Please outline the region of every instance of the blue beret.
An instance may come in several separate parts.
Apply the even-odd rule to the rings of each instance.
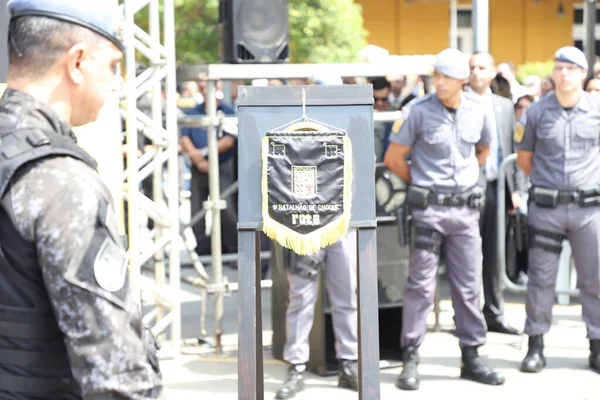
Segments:
[[[117,0],[105,0],[93,1],[81,0],[77,1],[71,0],[9,0],[7,5],[9,18],[11,19],[23,16],[42,16],[54,18],[79,25],[89,29],[108,39],[116,45],[119,49],[124,50],[123,37],[123,30],[124,26],[123,15],[119,11]]]
[[[555,61],[565,62],[574,64],[584,69],[588,70],[588,62],[586,57],[584,53],[579,49],[575,47],[571,46],[567,46],[561,48],[556,52],[554,57]]]
[[[451,78],[459,80],[464,80],[468,78],[470,74],[469,59],[465,54],[458,50],[450,48],[448,48],[439,53],[436,57],[436,61],[434,65],[435,70]]]

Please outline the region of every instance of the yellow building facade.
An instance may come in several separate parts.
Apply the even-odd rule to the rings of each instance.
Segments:
[[[489,49],[498,62],[510,61],[516,64],[549,60],[559,47],[574,44],[574,18],[576,9],[581,10],[582,0],[489,0]],[[391,54],[403,55],[434,54],[450,46],[450,0],[354,0],[362,6],[365,29],[369,32],[368,43],[388,49]],[[464,25],[469,22],[472,0],[460,0],[458,8],[464,19],[459,19],[459,26],[462,21],[461,35],[467,40],[472,40],[464,34],[470,29]]]

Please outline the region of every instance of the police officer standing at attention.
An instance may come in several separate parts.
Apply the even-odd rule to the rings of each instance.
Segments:
[[[489,154],[489,144],[494,133],[489,117],[480,103],[462,93],[462,88],[470,74],[468,57],[456,49],[446,49],[437,55],[433,80],[436,92],[413,101],[410,113],[398,132],[391,137],[391,143],[383,161],[388,168],[410,184],[406,200],[411,208],[414,235],[410,257],[408,278],[404,294],[402,344],[404,366],[396,385],[402,390],[416,390],[419,385],[418,365],[419,361],[418,349],[425,337],[427,316],[432,308],[441,246],[444,245],[456,325],[456,332],[462,353],[461,377],[489,385],[502,385],[505,380],[501,374],[494,372],[485,359],[479,356],[478,349],[486,340],[486,327],[479,304],[482,267],[481,238],[479,228],[480,209],[483,199],[482,190],[477,187],[480,170]],[[407,164],[406,158],[411,153],[411,166]]]
[[[122,246],[108,189],[101,183],[94,160],[78,146],[71,128],[95,121],[109,93],[115,89],[116,75],[123,51],[115,1],[94,2],[63,0],[10,0],[7,7],[10,18],[8,86],[0,101],[0,398],[21,400],[122,399],[161,399],[163,395],[154,339],[142,324],[139,294],[132,290],[128,277],[127,258]]]
[[[304,373],[309,357],[309,337],[313,322],[318,294],[318,277],[320,265],[325,265],[325,271],[329,298],[332,305],[332,321],[336,340],[335,345],[336,355],[339,360],[339,375],[338,386],[354,390],[358,390],[357,371],[358,349],[356,259],[356,231],[351,229],[344,238],[312,255],[302,257],[292,252],[291,269],[288,273],[289,291],[289,303],[286,315],[286,341],[283,357],[290,365],[287,379],[277,393],[275,399],[288,399],[293,397],[304,388]]]
[[[569,240],[577,272],[583,318],[586,324],[590,346],[589,367],[600,374],[600,249],[598,245],[600,238],[600,99],[582,91],[582,83],[589,67],[584,53],[574,47],[563,47],[556,52],[552,76],[556,84],[555,91],[542,98],[528,109],[525,123],[517,126],[515,137],[519,166],[531,179],[529,218],[529,279],[527,291],[525,332],[529,337],[529,350],[520,367],[521,372],[540,372],[546,364],[543,352],[544,344],[542,336],[550,330],[559,261],[563,240]]]

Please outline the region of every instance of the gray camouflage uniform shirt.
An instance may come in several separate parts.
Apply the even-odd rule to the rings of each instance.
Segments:
[[[125,260],[125,253],[119,241],[110,195],[96,171],[82,161],[68,157],[57,157],[38,161],[24,169],[2,200],[2,205],[8,212],[22,237],[36,245],[38,258],[49,298],[52,304],[60,329],[63,333],[73,375],[80,385],[84,399],[163,399],[160,372],[149,361],[156,362],[154,349],[148,353],[146,342],[154,342],[143,327],[138,293],[131,291]],[[13,92],[10,105],[6,108],[6,99],[2,101],[4,108],[19,116],[19,127],[37,127],[73,136],[70,126],[59,118],[49,107],[20,92]],[[114,278],[98,275],[97,264],[104,266]],[[96,239],[103,233],[107,239],[100,243]],[[101,286],[95,276],[99,278],[110,291]],[[108,246],[113,250],[112,254],[102,250]]]

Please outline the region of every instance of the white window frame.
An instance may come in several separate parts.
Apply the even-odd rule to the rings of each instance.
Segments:
[[[473,27],[471,24],[471,27],[461,27],[457,28],[457,37],[459,44],[462,40],[463,48],[459,47],[458,49],[464,53],[469,55],[473,53],[474,48]],[[457,7],[457,11],[471,11],[471,18],[473,18],[473,9],[472,5],[466,4],[458,4]]]
[[[585,14],[584,16],[584,22],[581,24],[577,24],[573,22],[572,31],[572,38],[573,42],[577,41],[577,40],[585,42],[586,38],[586,31]],[[596,21],[595,36],[597,41],[600,40],[600,21]],[[584,6],[584,3],[574,3],[573,6],[574,10],[583,10]],[[596,3],[596,10],[600,9],[600,4]]]

